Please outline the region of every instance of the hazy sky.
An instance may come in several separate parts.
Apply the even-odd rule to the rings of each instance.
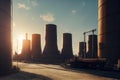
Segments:
[[[17,48],[17,39],[21,38],[19,37],[25,35],[25,33],[28,33],[29,37],[30,40],[32,35],[32,34],[36,33],[41,34],[42,42],[41,40],[42,45],[41,45],[43,50],[44,46],[45,42],[44,43],[45,37],[45,25],[49,23],[56,24],[57,26],[57,31],[58,47],[61,52],[62,44],[63,33],[71,33],[72,35],[73,48],[74,54],[77,54],[78,52],[78,46],[79,42],[83,41],[83,33],[84,31],[88,31],[95,28],[97,29],[98,24],[97,20],[98,22],[98,9],[97,4],[98,6],[97,0],[13,0],[13,40],[14,46],[13,44],[14,50]],[[18,43],[19,49],[21,49],[21,45],[19,40]],[[95,32],[96,34],[98,33],[96,32]],[[91,34],[90,32],[89,34]]]

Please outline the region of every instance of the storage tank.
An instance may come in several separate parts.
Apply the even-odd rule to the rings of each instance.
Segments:
[[[117,62],[120,57],[120,34],[119,36],[120,32],[120,28],[119,30],[120,26],[120,0],[99,0],[98,3],[98,36],[99,34],[98,39],[98,54],[100,58],[107,58],[108,62],[108,64],[112,66],[112,65],[117,64]]]
[[[8,73],[12,66],[12,59],[11,54],[12,56],[12,51],[11,36],[11,0],[0,0],[0,75],[3,74]]]

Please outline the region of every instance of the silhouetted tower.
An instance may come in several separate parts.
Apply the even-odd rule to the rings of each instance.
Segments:
[[[30,51],[30,40],[28,40],[28,34],[26,32],[26,39],[23,40],[22,49],[21,59],[26,60],[30,60],[31,56]]]
[[[12,52],[12,46],[11,42],[12,44],[11,37],[11,0],[0,0],[0,75],[3,74],[8,73],[6,72],[10,72],[9,71],[12,67],[12,56],[11,58]]]
[[[39,60],[42,54],[41,53],[41,38],[40,34],[32,34],[32,51],[31,55],[32,59],[37,60]]]
[[[97,52],[97,35],[89,35],[88,38],[88,47],[87,58],[97,58],[98,57]]]
[[[44,58],[48,58],[46,60],[48,59],[48,61],[55,61],[56,58],[57,60],[57,57],[60,55],[58,50],[57,43],[57,32],[56,25],[52,24],[46,24],[46,30],[45,43],[45,49],[44,47],[43,54]],[[51,60],[53,59],[54,59],[55,60]]]
[[[65,60],[69,60],[74,57],[73,56],[72,43],[72,34],[68,33],[63,33],[63,46],[62,50],[61,55],[64,61]]]
[[[85,50],[86,52],[86,46],[83,45],[86,45],[86,42],[79,42],[79,53],[78,53],[80,58],[84,58],[85,57],[84,52]],[[85,48],[85,49],[84,50],[84,48]]]
[[[120,28],[119,30],[120,26],[120,0],[99,0],[98,5],[99,3],[98,8],[99,8],[98,13],[99,13],[98,20],[98,45],[99,45],[98,48],[98,53],[100,58],[107,58],[108,62],[108,64],[112,65],[111,66],[115,64],[117,64],[118,57],[120,60],[120,34],[119,36],[120,32]]]

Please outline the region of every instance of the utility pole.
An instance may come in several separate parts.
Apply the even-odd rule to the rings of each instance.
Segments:
[[[86,39],[85,35],[86,33],[85,32],[83,33],[84,37],[84,53],[83,57],[86,58]]]
[[[16,52],[17,60],[17,68],[18,66],[18,56],[19,58],[18,51],[18,38],[17,40],[17,54]]]

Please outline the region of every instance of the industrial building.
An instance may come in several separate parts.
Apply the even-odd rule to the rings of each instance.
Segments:
[[[79,50],[78,55],[79,53],[79,58],[84,58],[86,55],[86,51],[85,53],[86,49],[86,42],[79,42]]]
[[[32,34],[32,47],[31,58],[34,60],[39,60],[42,54],[41,49],[41,35],[39,34]]]
[[[11,32],[12,34],[11,27],[11,0],[0,0],[0,76],[2,74],[6,74],[7,73],[11,70],[12,66],[12,43]]]
[[[62,60],[66,61],[64,60],[69,60],[74,57],[73,56],[72,43],[72,34],[70,33],[63,33],[63,47],[61,53]]]
[[[97,51],[97,45],[98,47],[97,42],[97,35],[88,35],[88,46],[87,50],[88,48],[86,55],[87,58],[98,58]]]
[[[45,42],[45,46],[43,52],[43,58],[45,62],[55,62],[60,59],[57,59],[60,57],[60,53],[58,49],[57,42],[57,26],[53,24],[46,24],[46,31]]]
[[[26,32],[26,39],[23,40],[22,49],[22,51],[20,55],[20,59],[22,60],[26,60],[27,61],[31,59],[30,48],[30,40],[28,40],[28,34]]]
[[[119,36],[120,32],[120,28],[119,30],[120,24],[120,0],[99,0],[98,3],[98,54],[99,58],[106,58],[108,63],[107,64],[111,66],[113,66],[117,64],[118,60],[119,58],[120,60],[120,34]]]

